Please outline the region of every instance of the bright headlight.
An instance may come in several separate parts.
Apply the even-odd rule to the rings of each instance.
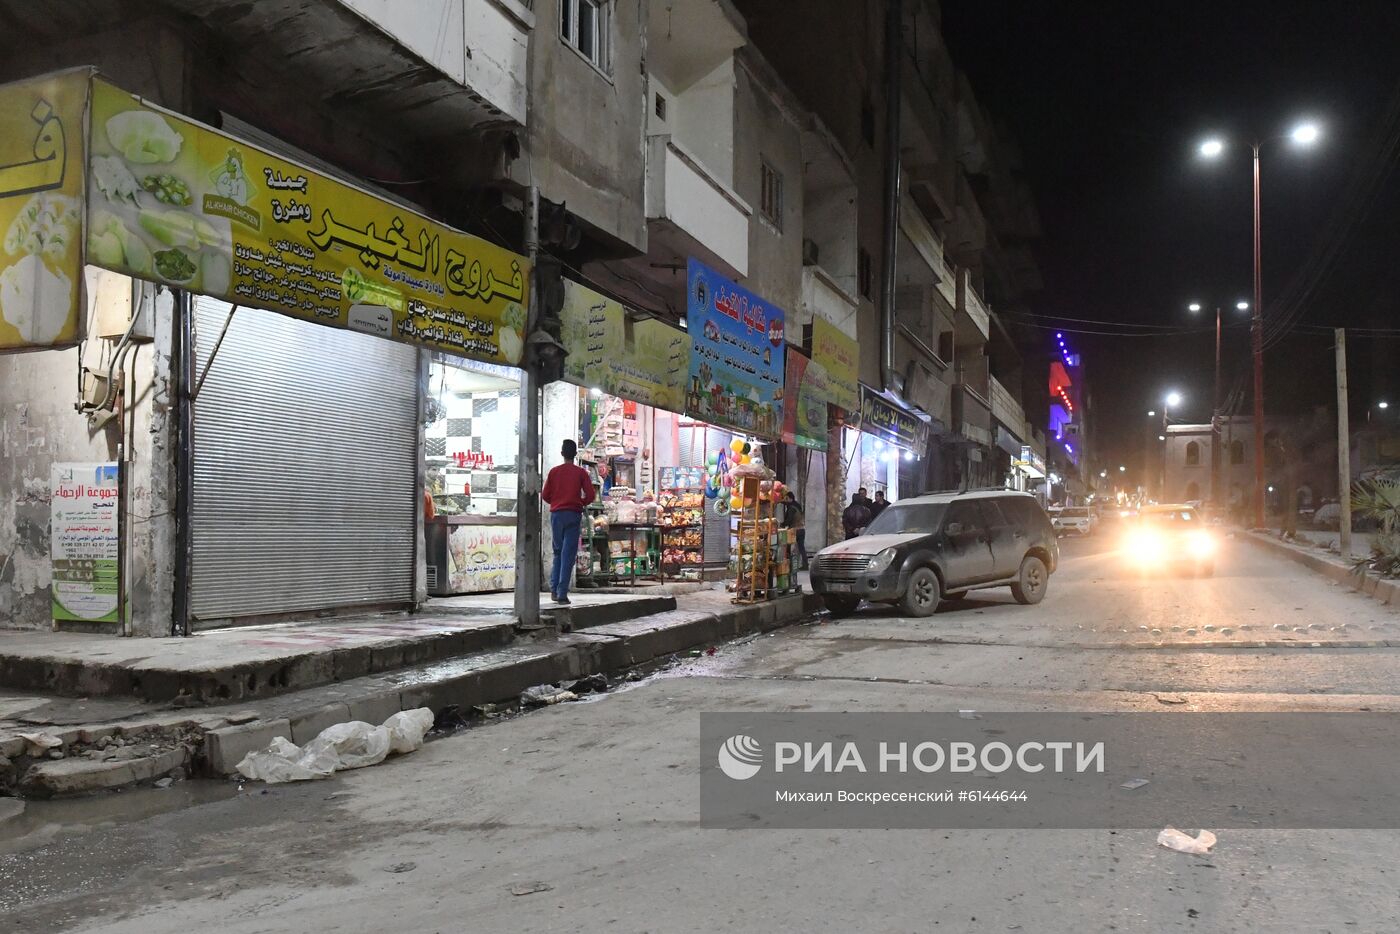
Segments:
[[[1217,545],[1215,538],[1207,532],[1194,532],[1190,538],[1190,547],[1194,556],[1204,557],[1213,554]]]
[[[888,548],[873,556],[869,561],[866,569],[868,573],[881,573],[887,569],[893,561],[897,553],[896,548]]]
[[[1140,530],[1129,534],[1126,540],[1126,550],[1131,558],[1138,561],[1153,561],[1162,557],[1164,548],[1160,535],[1150,531]]]

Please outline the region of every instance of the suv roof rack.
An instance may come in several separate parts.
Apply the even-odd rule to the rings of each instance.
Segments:
[[[1024,491],[1013,490],[998,486],[987,486],[985,487],[974,487],[938,490],[927,490],[918,495],[922,496],[937,495],[955,495],[969,493],[994,492],[1015,493],[1028,493]]]

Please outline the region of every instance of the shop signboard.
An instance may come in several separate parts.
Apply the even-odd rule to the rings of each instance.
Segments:
[[[816,450],[827,450],[827,402],[830,392],[824,368],[789,347],[786,354],[786,376],[783,441]]]
[[[897,446],[912,451],[918,456],[923,456],[927,444],[928,424],[911,412],[901,409],[875,392],[862,385],[860,414],[858,426],[859,430]]]
[[[448,545],[449,556],[449,592],[460,593],[511,590],[515,587],[516,541],[515,527],[510,525],[453,525],[451,529]]]
[[[348,328],[488,362],[517,365],[523,353],[530,272],[528,260],[480,239],[438,224],[404,207],[148,103],[99,79],[92,80],[88,157],[87,262],[122,273],[336,327]]]
[[[119,530],[118,526],[119,468],[116,463],[56,463],[51,466],[51,519],[52,614],[53,620],[110,623],[118,623]]]
[[[687,325],[692,339],[685,412],[700,420],[752,435],[774,438],[782,431],[784,396],[784,312],[693,258],[688,263]]]
[[[1046,465],[1044,457],[1033,450],[1030,445],[1021,445],[1019,460],[1012,461],[1014,465],[1032,478],[1043,478],[1046,474]]]
[[[82,336],[82,215],[85,115],[91,71],[82,69],[0,86],[0,352],[74,345]]]
[[[836,326],[816,315],[812,323],[812,360],[824,369],[830,389],[829,402],[849,412],[856,412],[860,406],[860,387],[858,381],[858,346],[856,341],[842,333]]]
[[[655,320],[629,322],[626,309],[619,303],[570,280],[565,280],[565,299],[563,308],[561,338],[567,353],[564,378],[575,385],[601,389],[605,393],[672,412],[680,412],[684,408],[692,341],[685,332]]]

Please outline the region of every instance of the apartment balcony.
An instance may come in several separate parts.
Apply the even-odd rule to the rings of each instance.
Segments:
[[[1011,432],[1024,439],[1026,420],[1023,407],[1017,397],[993,376],[989,376],[990,406],[993,417]]]
[[[803,266],[801,293],[801,308],[796,325],[807,325],[815,318],[821,318],[832,324],[849,337],[855,337],[858,306],[857,299],[844,289],[820,265]]]
[[[992,419],[990,406],[987,400],[965,383],[960,382],[954,389],[952,396],[952,408],[955,429],[966,439],[989,447],[993,444]]]
[[[664,134],[649,136],[645,203],[649,229],[649,259],[652,264],[678,263],[683,267],[686,257],[695,256],[731,278],[747,277],[749,266],[749,226],[752,208],[671,136]]]
[[[986,304],[978,294],[972,284],[967,270],[960,270],[957,278],[956,311],[955,325],[957,330],[957,339],[960,344],[969,343],[984,343],[990,338],[990,313]]]
[[[245,78],[254,89],[295,94],[333,114],[346,114],[359,121],[382,117],[403,130],[407,139],[435,140],[483,124],[525,124],[527,55],[535,15],[519,0],[301,0],[181,0],[179,13],[218,32],[221,66]]]

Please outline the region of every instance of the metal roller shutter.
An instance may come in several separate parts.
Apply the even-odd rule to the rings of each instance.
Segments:
[[[416,487],[418,446],[417,351],[413,347],[260,310],[239,307],[195,404],[191,601],[193,617],[204,622],[366,605],[412,603],[418,495]],[[197,371],[202,373],[231,307],[224,302],[199,296],[194,300]]]

